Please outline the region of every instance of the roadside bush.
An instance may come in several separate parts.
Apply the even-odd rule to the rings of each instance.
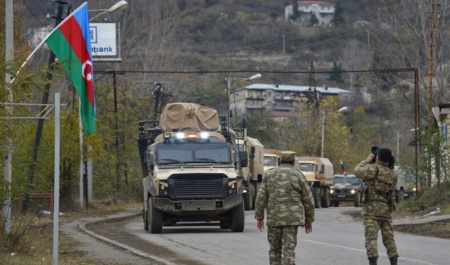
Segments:
[[[52,226],[48,219],[40,218],[29,215],[18,215],[20,216],[11,219],[10,231],[8,235],[5,231],[5,227],[4,223],[0,232],[0,250],[1,256],[14,255],[17,253],[25,254],[37,246],[41,244],[41,241],[44,235],[51,233]],[[4,253],[8,255],[3,255]]]

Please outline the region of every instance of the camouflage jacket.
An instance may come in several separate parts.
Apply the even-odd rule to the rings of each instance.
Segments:
[[[313,223],[315,214],[314,209],[314,202],[312,194],[304,175],[299,171],[288,164],[281,164],[280,167],[266,171],[261,183],[256,200],[255,207],[255,219],[259,220],[264,219],[264,209],[267,208],[267,226],[285,226],[289,225],[296,226],[302,226],[306,223]]]
[[[397,181],[397,176],[395,172],[387,166],[389,164],[378,160],[376,163],[369,163],[364,160],[357,165],[354,170],[355,175],[363,180],[363,188],[361,194],[361,201],[363,205],[362,210],[362,215],[366,217],[391,218],[391,212],[395,210],[395,189]]]

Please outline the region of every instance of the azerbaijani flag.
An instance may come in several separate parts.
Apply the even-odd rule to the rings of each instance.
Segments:
[[[346,173],[346,170],[344,164],[342,160],[340,160],[340,173]]]
[[[86,135],[95,132],[95,124],[96,106],[94,94],[93,79],[93,70],[88,11],[87,2],[85,2],[61,22],[49,35],[46,41],[47,44],[58,59],[65,65],[65,69],[80,98],[81,104],[81,116]]]

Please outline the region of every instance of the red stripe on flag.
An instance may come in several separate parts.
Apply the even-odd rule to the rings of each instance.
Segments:
[[[82,65],[87,61],[92,62],[90,55],[86,47],[86,40],[84,40],[81,28],[76,19],[72,15],[59,29],[64,36],[79,60]],[[94,99],[93,80],[88,80],[84,77],[83,79],[85,83],[86,90],[86,94],[92,107],[94,108]],[[88,67],[92,67],[92,63],[91,65]],[[92,68],[91,71],[92,74]]]

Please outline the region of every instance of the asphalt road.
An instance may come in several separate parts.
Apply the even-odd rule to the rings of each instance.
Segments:
[[[99,225],[91,225],[87,228],[148,255],[152,257],[157,257],[157,264],[186,264],[193,265],[207,264],[211,265],[238,264],[246,265],[263,264],[268,264],[268,247],[266,231],[261,233],[256,228],[256,223],[253,217],[253,211],[246,211],[246,224],[244,233],[233,233],[228,230],[219,229],[218,223],[179,224],[169,227],[164,227],[162,234],[150,234],[143,230],[142,217],[136,217],[118,222],[103,223]],[[316,220],[313,225],[313,233],[306,235],[303,230],[299,231],[296,253],[296,264],[320,265],[327,264],[368,264],[365,253],[362,221],[354,220],[348,215],[342,213],[346,211],[359,211],[361,208],[347,207],[337,207],[339,208],[316,209]],[[397,232],[396,239],[400,256],[399,264],[417,265],[422,264],[430,264],[440,265],[449,264],[448,257],[448,252],[450,248],[450,240],[431,237],[416,236]],[[380,258],[378,265],[390,264],[380,238],[379,243]]]

